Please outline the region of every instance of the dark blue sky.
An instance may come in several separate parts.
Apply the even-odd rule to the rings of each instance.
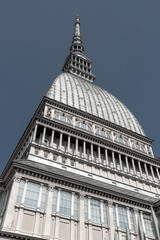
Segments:
[[[86,54],[93,62],[92,71],[97,77],[95,83],[107,90],[114,95],[126,105],[136,117],[139,121],[147,135],[149,137],[154,139],[153,149],[156,157],[160,155],[160,83],[160,0],[96,0],[54,0],[0,0],[0,73],[1,85],[0,92],[1,122],[0,126],[1,140],[1,148],[0,171],[1,172],[9,158],[16,145],[43,96],[45,95],[56,76],[60,73],[65,59],[68,54],[73,34],[73,29],[76,12],[80,14],[82,36]]]

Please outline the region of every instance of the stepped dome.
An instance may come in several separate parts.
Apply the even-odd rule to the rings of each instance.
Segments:
[[[128,109],[127,107],[111,94],[105,90],[97,86],[91,82],[81,78],[71,73],[66,73],[64,72],[57,77],[53,83],[46,96],[52,99],[72,107],[90,114],[105,120],[137,133],[146,136],[142,128],[137,120],[134,116]]]

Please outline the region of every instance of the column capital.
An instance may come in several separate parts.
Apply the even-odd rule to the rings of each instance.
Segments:
[[[111,207],[112,207],[113,203],[113,201],[108,201],[108,206]]]
[[[84,199],[85,195],[84,193],[80,192],[79,195],[79,197],[82,201]]]
[[[21,179],[20,177],[14,177],[13,181],[19,183],[20,183]]]
[[[55,185],[48,185],[48,191],[53,192],[54,188],[55,188]]]

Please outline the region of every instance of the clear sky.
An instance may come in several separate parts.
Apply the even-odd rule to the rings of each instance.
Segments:
[[[160,0],[154,0],[43,0],[0,0],[0,78],[1,82],[0,93],[0,106],[1,112],[0,123],[1,145],[0,172],[2,171],[33,114],[41,100],[48,90],[53,81],[61,71],[64,61],[69,52],[69,48],[71,43],[76,12],[79,12],[81,23],[81,30],[85,53],[93,62],[92,69],[96,77],[95,83],[110,92],[125,104],[136,117],[142,126],[148,137],[154,139],[153,149],[156,157],[160,155],[160,54]]]

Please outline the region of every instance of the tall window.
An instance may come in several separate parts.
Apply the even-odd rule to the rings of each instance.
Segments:
[[[154,236],[155,234],[154,233],[154,229],[152,219],[151,214],[145,213],[143,213],[143,218],[145,229],[145,231],[148,236]]]
[[[55,120],[56,119],[66,123],[71,124],[71,123],[70,119],[63,115],[59,114],[55,116]]]
[[[92,222],[97,223],[102,223],[107,224],[107,212],[106,203],[101,204],[101,201],[100,200],[96,200],[91,198],[85,197],[84,200],[84,211],[85,221],[91,220]],[[103,220],[101,214],[103,211]],[[90,211],[90,215],[89,217],[89,213]]]
[[[110,136],[106,131],[99,129],[96,131],[97,136],[98,135],[100,135],[106,138],[110,138]]]
[[[27,207],[34,208],[39,208],[42,210],[46,209],[45,208],[46,200],[47,188],[46,186],[42,186],[39,184],[32,182],[28,181],[26,182],[23,180],[21,180],[19,187],[19,189],[16,202],[18,204],[22,204]],[[38,205],[38,201],[40,198],[39,207]],[[41,192],[40,190],[41,188]],[[27,190],[24,190],[25,189]]]
[[[102,222],[101,221],[101,214],[100,201],[98,200],[91,199],[90,202],[91,216],[91,221],[98,223]]]
[[[24,202],[25,206],[32,207],[32,208],[36,208],[38,203],[38,199],[39,195],[40,185],[32,182],[28,182],[27,184],[27,188],[25,196],[25,200]]]
[[[113,205],[113,213],[114,225],[115,227],[119,227],[123,229],[126,229],[129,225],[129,229],[130,229],[134,231],[134,225],[133,210],[123,206],[117,205]]]
[[[52,208],[52,212],[53,214],[57,212],[59,212],[59,214],[65,216],[69,216],[69,217],[73,214],[76,219],[78,216],[78,195],[76,194],[75,193],[72,197],[72,193],[62,190],[54,189],[53,196]],[[59,209],[57,209],[58,201],[59,203]],[[58,194],[58,191],[60,191],[60,194]],[[72,208],[73,205],[73,210]]]
[[[61,191],[60,196],[60,214],[67,216],[71,216],[71,193],[63,191]]]
[[[86,124],[82,122],[78,122],[76,125],[76,127],[78,127],[84,129],[88,131],[91,131],[91,128]]]

